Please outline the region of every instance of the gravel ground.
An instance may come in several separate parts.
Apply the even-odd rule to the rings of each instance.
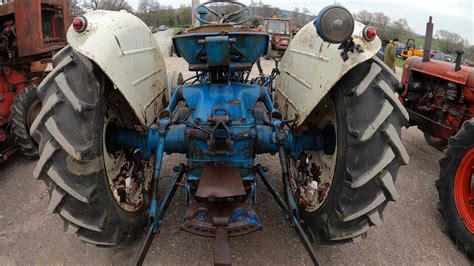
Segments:
[[[389,204],[384,214],[385,225],[371,230],[367,238],[357,243],[333,246],[317,246],[316,250],[320,257],[323,265],[340,264],[435,264],[470,265],[469,260],[455,248],[453,243],[442,230],[442,221],[436,207],[438,197],[434,184],[439,171],[438,160],[442,153],[430,147],[426,144],[420,131],[414,127],[403,131],[403,141],[410,156],[410,165],[401,168],[398,176],[397,185],[400,195],[399,202]],[[73,236],[64,234],[62,228],[62,220],[56,215],[50,215],[45,212],[48,201],[46,186],[42,182],[33,180],[31,173],[36,163],[17,154],[4,163],[0,164],[0,201],[3,206],[0,210],[0,265],[22,265],[26,264],[55,265],[81,264],[90,265],[130,265],[138,248],[138,244],[119,249],[104,249],[85,244]],[[295,233],[283,219],[282,212],[260,182],[255,209],[264,226],[262,230],[252,234],[231,239],[232,259],[235,265],[263,264],[310,265],[311,261]],[[145,262],[147,264],[211,264],[213,260],[213,240],[192,235],[179,229],[179,223],[185,211],[181,189],[178,193],[171,205],[162,227],[162,231],[155,239]],[[269,167],[272,178],[276,181],[280,175],[277,157],[269,156],[260,156],[257,161]],[[185,71],[187,67],[182,59],[165,55],[168,71],[176,70]],[[169,177],[173,166],[186,158],[174,155],[165,157],[163,174]],[[170,44],[171,31],[157,33],[157,39],[167,55],[166,46]],[[271,69],[272,65],[270,61],[262,60],[265,69]]]

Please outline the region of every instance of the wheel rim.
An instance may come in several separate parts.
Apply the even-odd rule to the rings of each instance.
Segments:
[[[473,186],[474,162],[474,148],[471,148],[465,155],[458,168],[455,175],[454,194],[456,207],[461,219],[468,230],[474,235],[474,190]]]
[[[41,100],[37,99],[39,100],[36,100],[29,106],[27,116],[27,128],[29,129],[34,121],[41,110],[42,104]]]
[[[133,170],[138,165],[133,159],[134,150],[120,150],[108,151],[106,145],[107,129],[112,125],[116,127],[129,126],[131,121],[124,121],[126,117],[132,117],[129,115],[124,115],[124,110],[128,110],[126,105],[114,104],[107,104],[106,109],[106,114],[104,118],[103,139],[104,162],[109,188],[116,202],[122,210],[129,212],[136,212],[142,210],[145,205],[145,199],[150,189],[154,157],[145,162],[144,158],[140,160],[144,167],[141,176]],[[112,100],[110,102],[116,102]]]
[[[305,211],[310,212],[315,212],[324,204],[330,193],[335,175],[337,152],[337,142],[334,153],[330,155],[324,153],[324,151],[307,151],[308,161],[307,159],[308,166],[308,170],[312,179],[318,182],[318,187],[314,194],[312,202],[304,207]],[[335,136],[337,136],[337,123],[335,103],[330,96],[326,96],[318,105],[316,114],[318,112],[317,122],[314,126],[321,130],[330,125],[334,127]],[[297,175],[298,166],[295,161],[291,160],[290,165],[290,174],[293,176]],[[295,193],[296,191],[296,183],[292,182],[292,188]]]

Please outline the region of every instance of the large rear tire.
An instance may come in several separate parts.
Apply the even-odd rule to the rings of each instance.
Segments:
[[[474,119],[465,122],[459,132],[449,140],[449,146],[444,156],[440,161],[440,176],[437,182],[437,186],[439,194],[439,209],[444,219],[446,229],[459,249],[466,253],[470,258],[474,259],[474,208],[471,197],[473,188],[474,168]]]
[[[22,92],[17,95],[11,107],[11,118],[10,116],[11,134],[14,136],[15,144],[19,146],[23,154],[29,157],[34,158],[38,157],[38,144],[30,137],[29,130],[33,121],[41,108],[41,102],[38,96],[38,90],[36,86],[27,86]]]
[[[59,214],[64,221],[66,232],[75,234],[83,241],[102,246],[109,246],[128,243],[143,233],[146,209],[143,204],[135,209],[126,207],[128,203],[122,203],[125,188],[113,190],[121,177],[128,161],[119,153],[108,153],[104,144],[107,124],[111,121],[123,124],[119,126],[132,126],[136,118],[130,110],[122,106],[126,101],[115,100],[117,92],[101,70],[85,57],[73,51],[71,47],[66,47],[53,58],[54,69],[46,78],[39,87],[43,108],[31,127],[32,136],[39,142],[40,158],[34,170],[34,177],[46,181],[50,195],[48,212]],[[117,107],[125,117],[119,117],[110,110]],[[136,173],[129,170],[129,176],[134,183]],[[113,171],[118,175],[112,175]]]
[[[310,173],[319,184],[316,204],[309,205],[302,213],[304,223],[317,242],[323,244],[331,244],[357,240],[365,237],[370,227],[383,225],[383,212],[389,201],[396,201],[399,196],[394,184],[400,165],[408,163],[408,155],[401,141],[401,127],[408,123],[408,114],[394,93],[400,83],[379,58],[374,57],[351,70],[333,89],[331,94],[317,106],[328,110],[317,110],[308,120],[317,121],[313,124],[309,124],[309,128],[320,127],[328,124],[334,124],[336,139],[336,149],[334,155],[312,153],[309,158]],[[328,117],[323,125],[319,124],[323,116]]]

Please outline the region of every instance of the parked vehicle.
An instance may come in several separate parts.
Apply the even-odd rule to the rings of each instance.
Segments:
[[[159,31],[166,31],[168,28],[164,25],[160,25],[159,27]]]
[[[38,97],[37,85],[43,80],[47,66],[53,54],[66,45],[66,30],[69,23],[68,0],[35,0],[33,1],[19,1],[0,3],[0,61],[2,65],[0,73],[0,162],[5,160],[20,148],[24,155],[34,157],[38,156],[38,145],[29,137],[29,129],[34,119],[41,109],[41,102]]]
[[[389,202],[399,198],[394,182],[400,165],[408,163],[408,155],[400,139],[401,129],[408,121],[408,114],[393,91],[401,85],[396,78],[375,55],[381,46],[374,29],[353,20],[351,13],[339,4],[322,9],[317,19],[302,28],[289,46],[291,53],[286,55],[271,73],[262,73],[254,79],[248,78],[253,66],[268,50],[269,34],[238,26],[253,18],[251,9],[244,4],[224,0],[219,4],[239,5],[229,14],[216,13],[211,2],[202,3],[196,10],[203,8],[216,15],[216,20],[209,21],[195,12],[194,16],[206,25],[190,29],[172,38],[177,56],[184,58],[195,76],[183,81],[181,73],[166,73],[166,67],[157,42],[140,20],[132,14],[109,11],[92,11],[84,15],[87,26],[95,29],[81,31],[75,26],[68,31],[68,45],[53,60],[55,69],[40,86],[42,102],[46,103],[31,128],[32,135],[39,143],[41,156],[33,175],[45,181],[50,191],[49,212],[59,214],[65,223],[65,230],[86,242],[100,246],[127,245],[147,232],[135,264],[141,265],[177,189],[182,188],[187,210],[180,224],[182,230],[199,235],[215,238],[215,264],[226,265],[232,263],[229,238],[257,231],[263,226],[252,206],[256,203],[257,179],[261,180],[286,214],[315,264],[319,263],[310,238],[319,243],[333,244],[355,241],[365,237],[369,228],[383,224],[382,213]],[[257,154],[278,154],[280,160],[282,197],[268,177],[268,168],[255,162]],[[163,153],[186,154],[186,161],[174,168],[175,176],[161,181]],[[170,185],[164,194],[158,193],[164,180]],[[318,47],[318,56],[314,56],[314,47]],[[99,45],[109,50],[96,49]]]
[[[397,57],[401,57],[402,53],[402,51],[406,48],[406,44],[400,43],[399,43],[396,48],[396,55]]]
[[[449,62],[453,62],[454,60],[452,56],[439,52],[438,53],[434,53],[433,57],[432,58],[436,60],[439,60]]]
[[[273,57],[272,53],[274,52],[277,54],[276,57],[282,57],[289,45],[291,41],[292,36],[290,30],[290,21],[287,19],[274,17],[270,18],[266,18],[264,21],[264,26],[266,31],[270,37],[270,41],[267,52],[266,57],[268,60]]]
[[[402,95],[405,106],[410,114],[410,123],[418,126],[419,129],[423,131],[426,139],[429,144],[434,147],[442,150],[446,148],[448,139],[459,131],[463,122],[474,116],[474,72],[474,68],[467,66],[461,66],[462,55],[463,51],[458,51],[458,53],[455,64],[446,61],[436,60],[441,55],[437,54],[431,59],[431,54],[425,54],[423,58],[419,57],[408,58],[403,69],[402,80],[405,89]],[[431,43],[432,35],[429,35],[425,41]],[[431,47],[425,47],[425,51],[431,51]],[[446,58],[443,54],[443,59]]]
[[[415,56],[422,57],[423,55],[423,48],[416,46],[415,39],[413,38],[409,38],[407,41],[404,49],[402,49],[401,56],[402,59],[405,60],[410,57]]]

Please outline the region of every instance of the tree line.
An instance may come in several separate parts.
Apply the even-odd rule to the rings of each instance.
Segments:
[[[390,40],[397,38],[401,41],[405,41],[409,38],[414,38],[417,36],[414,32],[408,25],[407,20],[402,18],[394,21],[382,12],[371,12],[364,10],[353,14],[354,18],[364,24],[374,26],[377,30],[377,34],[381,39]],[[449,54],[453,54],[458,49],[464,49],[467,56],[473,56],[474,46],[470,45],[467,39],[463,39],[460,34],[446,30],[437,30],[433,37],[433,42],[437,44],[442,52]]]
[[[189,25],[192,23],[191,6],[187,5],[181,5],[177,10],[170,6],[161,5],[157,0],[139,0],[137,11],[133,9],[126,0],[70,0],[70,10],[72,16],[80,15],[89,10],[105,9],[106,10],[126,10],[136,15],[144,21],[147,25],[152,26],[167,25],[171,27],[185,25]],[[284,11],[277,7],[262,2],[262,0],[251,0],[249,7],[251,8],[254,16],[247,24],[247,26],[256,27],[262,24],[264,18],[274,17],[285,17],[291,20],[292,27],[300,27],[310,21],[313,17],[309,10],[305,7],[301,8],[296,7],[289,17],[285,16]],[[216,4],[212,7],[220,12],[234,11],[232,6]]]

